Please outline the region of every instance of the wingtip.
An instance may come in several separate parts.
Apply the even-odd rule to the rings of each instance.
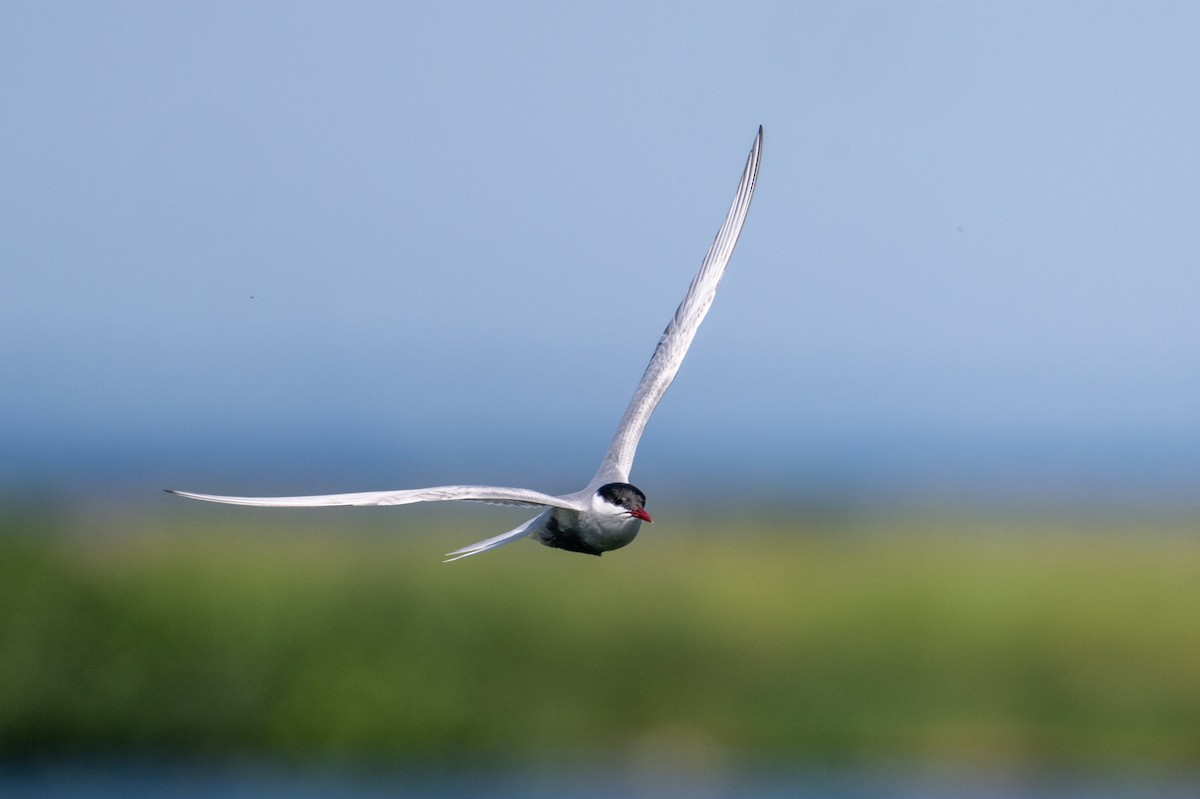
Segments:
[[[748,160],[748,165],[755,162],[760,158],[763,147],[763,142],[764,136],[763,127],[760,123],[758,127],[757,133],[753,142]],[[757,173],[757,165],[755,165],[754,172]]]

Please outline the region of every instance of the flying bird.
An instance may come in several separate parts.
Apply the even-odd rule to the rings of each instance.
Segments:
[[[400,505],[420,502],[463,501],[541,508],[541,513],[510,531],[448,553],[447,562],[474,555],[528,536],[549,547],[595,555],[626,546],[637,536],[641,523],[653,521],[645,508],[646,494],[629,482],[630,470],[646,423],[676,375],[698,329],[710,307],[747,216],[756,183],[764,135],[760,125],[730,209],[687,292],[664,331],[596,474],[582,491],[561,495],[551,495],[530,489],[471,485],[445,486],[417,489],[290,497],[252,497],[224,496],[169,490],[173,494],[199,500],[237,505],[281,507]]]

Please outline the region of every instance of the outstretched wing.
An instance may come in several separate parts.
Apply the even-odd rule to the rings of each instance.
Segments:
[[[717,289],[746,219],[757,178],[762,146],[763,132],[760,126],[731,207],[684,298],[664,331],[640,383],[627,408],[603,461],[591,485],[609,482],[627,482],[637,446],[649,418],[678,371],[699,326],[712,303]]]
[[[558,507],[580,511],[581,504],[566,499],[527,489],[485,486],[459,485],[418,489],[288,497],[248,497],[209,495],[168,489],[168,493],[199,500],[238,505],[269,507],[375,506],[411,504],[421,502],[454,501],[468,501],[504,505],[539,507]]]

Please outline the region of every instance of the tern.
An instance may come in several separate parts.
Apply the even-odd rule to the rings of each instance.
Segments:
[[[647,421],[676,375],[698,329],[710,307],[746,219],[757,180],[763,137],[760,125],[730,209],[679,307],[666,327],[595,476],[581,491],[562,495],[552,495],[529,489],[472,485],[453,485],[418,489],[285,497],[249,497],[210,495],[168,489],[169,493],[204,501],[239,505],[272,507],[377,506],[446,501],[463,501],[540,508],[540,514],[509,531],[446,554],[446,563],[484,552],[526,537],[553,548],[594,555],[624,547],[634,540],[642,523],[653,521],[645,508],[646,494],[629,482],[632,463]]]

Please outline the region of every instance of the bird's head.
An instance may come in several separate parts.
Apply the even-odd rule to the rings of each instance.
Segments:
[[[633,485],[626,483],[609,483],[600,487],[596,492],[595,496],[599,507],[608,512],[633,518],[641,521],[652,522],[650,515],[644,510],[646,498],[644,493]]]

